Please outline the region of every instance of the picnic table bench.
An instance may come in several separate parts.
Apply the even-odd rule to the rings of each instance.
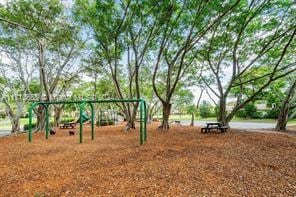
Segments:
[[[66,129],[70,128],[74,129],[74,128],[76,124],[77,123],[72,122],[74,123],[65,123],[60,125],[59,128],[62,129]]]
[[[227,126],[223,126],[219,123],[217,122],[213,122],[215,123],[206,123],[207,126],[202,128],[201,129],[201,133],[207,133],[213,131],[220,131],[222,133],[226,132],[228,128]]]
[[[176,124],[181,124],[181,121],[177,120],[172,120],[174,121],[170,121],[169,124],[175,123]]]

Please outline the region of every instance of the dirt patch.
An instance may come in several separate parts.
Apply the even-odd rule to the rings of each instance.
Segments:
[[[114,127],[96,128],[95,141],[91,141],[89,127],[85,129],[83,144],[79,144],[77,132],[75,136],[69,136],[67,130],[57,132],[57,136],[52,136],[46,141],[43,133],[34,134],[32,143],[27,143],[27,135],[23,135],[0,138],[0,196],[96,196],[100,195],[107,196],[149,196],[154,195],[177,196],[183,195],[188,196],[260,196],[264,195],[273,196],[296,196],[296,137],[285,135],[231,131],[224,134],[201,134],[199,128],[186,126],[172,126],[169,132],[158,132],[156,123],[148,126],[148,142],[143,146],[139,145],[139,130],[128,133],[122,133],[122,127]]]

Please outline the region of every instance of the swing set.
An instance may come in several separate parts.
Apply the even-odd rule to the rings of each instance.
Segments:
[[[138,102],[140,105],[140,144],[143,145],[147,138],[147,121],[146,102],[142,99],[110,99],[106,100],[94,100],[82,101],[84,100],[78,101],[53,101],[45,102],[41,101],[39,102],[35,102],[30,105],[29,112],[29,124],[28,141],[31,142],[33,137],[32,134],[32,121],[33,111],[36,106],[43,106],[45,110],[45,139],[49,139],[49,130],[50,132],[49,123],[49,105],[60,104],[79,104],[79,126],[80,124],[79,133],[79,143],[83,143],[83,124],[84,116],[83,118],[84,113],[84,109],[86,105],[89,105],[91,110],[91,115],[90,119],[91,123],[91,139],[94,140],[94,122],[95,117],[94,106],[93,104],[100,103],[131,103]]]

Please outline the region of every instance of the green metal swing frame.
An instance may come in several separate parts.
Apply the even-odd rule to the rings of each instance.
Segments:
[[[33,111],[36,106],[43,106],[45,109],[45,139],[49,139],[49,116],[48,107],[49,105],[60,104],[79,104],[80,108],[79,113],[80,111],[79,120],[80,127],[79,130],[79,143],[83,143],[83,126],[82,117],[84,109],[86,105],[89,105],[91,109],[91,139],[94,140],[94,119],[95,115],[94,108],[93,104],[100,103],[131,103],[138,102],[140,105],[140,143],[142,146],[147,139],[147,108],[145,100],[141,99],[109,99],[107,100],[91,100],[69,101],[54,101],[44,102],[46,101],[35,102],[30,105],[29,112],[29,123],[28,142],[32,142],[33,137],[32,132],[32,121]]]

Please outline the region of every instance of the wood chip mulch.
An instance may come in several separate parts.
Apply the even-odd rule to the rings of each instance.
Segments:
[[[96,128],[95,140],[91,142],[89,128],[85,128],[83,145],[78,143],[78,129],[73,137],[69,135],[67,130],[60,130],[46,142],[43,132],[34,134],[32,143],[27,143],[27,135],[23,134],[16,136],[0,138],[0,196],[296,196],[296,137],[292,136],[268,133],[242,132],[231,131],[223,134],[201,134],[199,128],[186,126],[172,126],[168,132],[161,132],[156,129],[158,125],[155,123],[148,126],[148,142],[140,147],[138,130],[127,133],[122,132],[123,127],[112,127]]]

